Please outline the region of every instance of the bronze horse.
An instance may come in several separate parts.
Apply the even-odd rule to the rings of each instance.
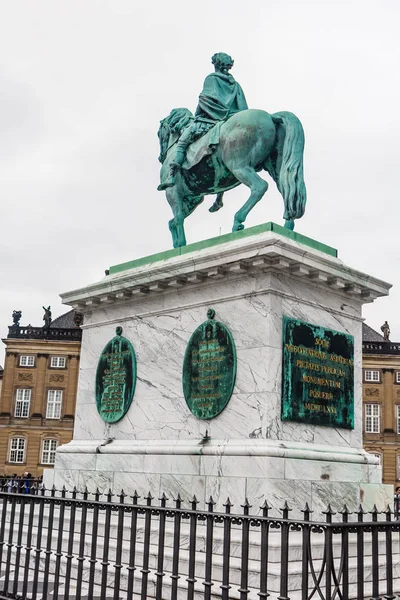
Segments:
[[[264,168],[275,181],[284,201],[284,210],[285,228],[294,229],[294,220],[303,216],[306,202],[306,190],[303,177],[304,132],[300,120],[291,112],[279,112],[271,115],[263,110],[247,109],[235,114],[220,126],[219,143],[196,164],[188,169],[183,168],[175,175],[175,185],[166,189],[166,195],[174,216],[169,223],[174,248],[186,245],[184,221],[203,200],[205,195],[214,193],[218,194],[217,199],[211,208],[212,212],[222,207],[222,193],[244,183],[251,191],[249,199],[235,215],[232,231],[237,231],[245,228],[243,224],[249,212],[267,191],[268,183],[257,174]],[[161,180],[171,167],[172,147],[177,141],[181,132],[192,116],[188,108],[173,109],[169,116],[162,121],[158,133],[160,144]],[[193,143],[200,146],[204,142],[202,138]]]

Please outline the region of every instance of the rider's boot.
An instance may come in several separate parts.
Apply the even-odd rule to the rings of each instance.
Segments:
[[[175,157],[173,161],[170,165],[170,169],[168,177],[157,187],[158,191],[164,190],[175,185],[175,175],[178,170],[180,170],[185,160],[186,154],[186,147],[180,147],[178,146]]]

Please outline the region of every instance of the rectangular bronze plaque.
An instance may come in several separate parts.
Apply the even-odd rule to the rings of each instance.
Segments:
[[[294,421],[312,424],[350,429],[354,429],[354,340],[353,336],[287,317],[283,317],[283,361],[282,384],[282,420]]]

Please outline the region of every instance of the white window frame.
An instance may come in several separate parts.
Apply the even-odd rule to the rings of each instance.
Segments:
[[[63,390],[57,389],[50,389],[47,393],[46,416],[47,419],[60,419],[61,415],[63,395]]]
[[[33,355],[20,355],[19,358],[19,366],[22,367],[34,367],[35,365],[35,356]]]
[[[400,434],[400,404],[397,404],[396,407],[396,414],[397,430],[397,434]]]
[[[14,417],[21,418],[29,418],[30,411],[30,407],[32,392],[32,388],[17,388],[16,392],[15,403]]]
[[[55,465],[55,456],[57,448],[59,444],[58,440],[53,438],[47,438],[42,441],[41,458],[41,464],[51,465]],[[51,459],[54,458],[54,460]]]
[[[365,382],[372,383],[380,383],[380,370],[366,369],[364,373],[364,378]]]
[[[10,440],[9,445],[8,462],[16,464],[24,464],[25,462],[27,441],[26,438],[18,437],[11,437]]]
[[[397,371],[396,374],[396,383],[400,383],[400,371]]]
[[[377,403],[365,403],[365,433],[381,433],[381,405]]]
[[[53,368],[65,368],[66,366],[66,357],[64,356],[51,356],[50,361],[50,367]]]

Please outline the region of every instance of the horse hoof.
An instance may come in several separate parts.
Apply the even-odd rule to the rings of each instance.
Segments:
[[[233,232],[238,231],[240,231],[244,229],[244,225],[240,223],[236,225],[234,225],[232,230]]]
[[[290,220],[286,220],[284,226],[286,228],[293,231],[294,229],[295,224],[294,223],[294,219],[288,219]]]

